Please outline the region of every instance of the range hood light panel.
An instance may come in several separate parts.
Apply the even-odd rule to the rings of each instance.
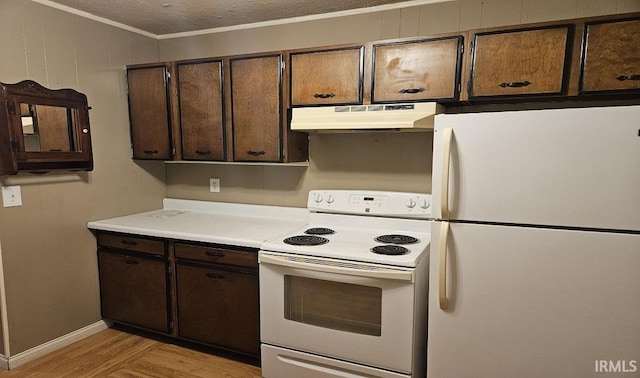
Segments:
[[[363,131],[433,131],[433,124],[435,115],[442,112],[442,106],[436,103],[412,103],[410,104],[369,105],[322,107],[294,108],[292,112],[291,130],[314,132],[340,132]]]

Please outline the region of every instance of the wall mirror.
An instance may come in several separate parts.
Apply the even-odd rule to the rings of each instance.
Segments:
[[[91,170],[93,166],[90,136],[87,100],[85,95],[72,89],[48,89],[32,81],[23,81],[16,84],[2,84],[2,92],[3,102],[6,106],[6,115],[0,122],[0,142],[2,146],[0,153],[0,174],[15,174],[19,171],[29,171],[35,173],[43,173],[54,170]]]

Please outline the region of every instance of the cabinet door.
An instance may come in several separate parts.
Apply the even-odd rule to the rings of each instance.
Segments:
[[[580,87],[582,93],[605,91],[632,90],[640,90],[640,19],[587,24],[585,28],[582,62],[582,69]]]
[[[351,48],[313,52],[291,53],[291,106],[323,105],[332,104],[362,104],[363,62],[363,48],[359,46]]]
[[[178,88],[180,112],[180,121],[182,137],[182,154],[184,160],[224,160],[225,156],[224,149],[224,134],[222,82],[222,61],[211,61],[209,62],[187,63],[178,63]]]
[[[475,34],[473,45],[473,56],[469,97],[496,96],[543,95],[558,95],[566,93],[569,66],[567,58],[570,52],[572,28],[569,24],[551,27],[523,30],[482,33]]]
[[[172,153],[169,110],[168,77],[166,65],[140,68],[128,68],[127,72],[131,137],[134,159],[166,160],[171,159]]]
[[[259,356],[258,280],[255,273],[222,270],[205,266],[199,266],[177,263],[176,267],[179,337],[199,341],[254,356]]]
[[[401,43],[373,45],[374,63],[372,89],[372,102],[396,102],[428,100],[454,100],[458,98],[460,77],[462,36]]]
[[[281,150],[282,119],[281,108],[282,89],[281,84],[282,61],[281,55],[231,59],[231,82],[232,120],[234,151],[234,161],[281,161]]]
[[[98,253],[100,281],[102,316],[108,319],[165,333],[169,333],[168,283],[167,276],[168,268],[167,261],[124,254],[112,250],[100,249]]]

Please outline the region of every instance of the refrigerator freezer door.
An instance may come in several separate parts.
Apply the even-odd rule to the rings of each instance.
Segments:
[[[505,223],[552,225],[573,227],[640,231],[640,106],[546,110],[473,114],[436,115],[433,168],[433,201],[434,217],[442,219],[481,221]],[[450,128],[452,132],[448,154],[445,130]],[[442,180],[446,175],[449,166],[448,182]],[[449,197],[447,203],[443,205],[441,199]]]
[[[440,378],[491,377],[560,377],[564,378],[601,376],[596,371],[599,361],[610,361],[619,368],[624,364],[627,370],[640,367],[640,235],[456,223],[449,223],[447,243],[447,309],[443,310],[439,298],[440,274],[439,269],[440,239],[433,237],[430,258],[430,278],[427,376]],[[444,222],[435,222],[431,232],[438,236]]]

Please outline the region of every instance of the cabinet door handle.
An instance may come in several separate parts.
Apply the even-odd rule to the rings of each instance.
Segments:
[[[211,151],[209,150],[197,150],[194,152],[198,155],[207,155],[211,154]]]
[[[500,87],[504,88],[511,87],[509,88],[514,88],[525,87],[531,85],[532,83],[528,81],[524,81],[520,82],[504,82],[499,85]]]
[[[621,75],[616,78],[617,80],[622,81],[631,80],[635,81],[640,80],[640,74],[635,74],[637,75]]]
[[[139,262],[130,256],[123,256],[122,261],[126,264],[132,265],[136,265],[140,263]]]
[[[252,156],[258,156],[265,155],[266,152],[262,150],[260,151],[256,151],[251,150],[247,151],[247,153]]]
[[[156,154],[160,152],[157,150],[144,150],[143,152],[146,154]]]
[[[137,242],[129,240],[121,240],[121,244],[129,246],[136,246],[137,244]]]
[[[404,94],[413,94],[420,93],[425,91],[425,88],[407,88],[405,89],[401,89],[399,92],[399,93]]]
[[[214,279],[224,279],[224,275],[215,273],[209,273],[211,272],[204,274],[208,277]]]
[[[335,94],[333,93],[317,93],[312,97],[316,98],[325,99],[335,97]]]
[[[206,255],[213,258],[221,258],[225,256],[224,253],[220,252],[216,252],[206,251],[205,254]]]

